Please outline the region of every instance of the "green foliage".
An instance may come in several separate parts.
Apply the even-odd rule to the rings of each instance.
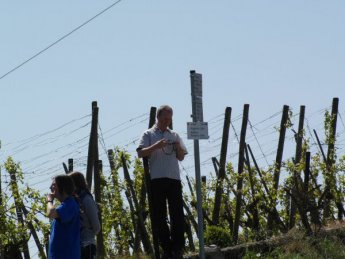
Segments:
[[[7,193],[2,193],[2,204],[0,204],[0,228],[0,239],[4,248],[4,253],[10,253],[18,249],[22,250],[24,245],[29,239],[30,235],[27,223],[30,222],[33,226],[36,232],[41,232],[43,235],[49,232],[49,224],[36,219],[39,214],[43,215],[45,210],[45,197],[41,196],[39,192],[28,187],[24,188],[20,188],[23,182],[23,174],[19,163],[16,163],[10,156],[5,163],[5,169],[11,176],[11,180],[9,185],[11,193],[10,197]],[[24,203],[28,213],[27,215],[23,214],[22,207],[23,209]],[[22,215],[23,223],[18,222],[19,215]],[[43,238],[41,243],[44,243]]]
[[[226,247],[231,245],[232,243],[232,239],[230,234],[228,230],[224,228],[216,226],[208,226],[205,232],[205,243],[206,245],[210,245],[214,244],[218,246],[219,247]]]

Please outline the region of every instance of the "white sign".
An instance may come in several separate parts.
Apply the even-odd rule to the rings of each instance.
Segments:
[[[190,139],[207,139],[209,138],[208,133],[208,123],[206,122],[187,122],[187,138]]]

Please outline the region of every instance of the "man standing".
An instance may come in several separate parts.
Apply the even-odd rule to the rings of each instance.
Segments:
[[[172,121],[173,111],[171,107],[167,105],[162,105],[157,111],[157,122],[153,127],[144,132],[137,149],[138,157],[148,157],[150,169],[153,215],[153,219],[157,225],[158,235],[160,244],[163,250],[163,258],[182,258],[185,240],[184,239],[184,218],[183,209],[182,188],[178,162],[183,160],[187,152],[182,140],[177,133],[168,128]],[[170,230],[167,223],[167,203],[168,203],[170,223]]]

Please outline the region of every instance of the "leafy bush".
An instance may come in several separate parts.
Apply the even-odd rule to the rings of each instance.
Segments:
[[[214,244],[218,246],[219,247],[226,247],[232,245],[232,239],[230,234],[228,230],[224,228],[216,226],[208,226],[205,232],[205,241],[206,245],[210,245]]]

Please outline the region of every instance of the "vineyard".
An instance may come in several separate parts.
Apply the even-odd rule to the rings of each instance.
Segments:
[[[232,108],[227,107],[223,113],[209,120],[211,138],[201,146],[201,152],[208,157],[201,164],[203,170],[211,172],[202,178],[202,189],[205,244],[223,248],[265,240],[285,234],[294,230],[306,237],[317,236],[329,222],[342,222],[345,215],[344,203],[345,171],[345,154],[341,148],[344,144],[345,126],[339,111],[339,99],[334,97],[332,106],[317,113],[321,128],[311,130],[305,115],[306,106],[301,106],[298,113],[294,114],[289,106],[285,105],[281,111],[254,125],[249,118],[249,105],[244,105],[242,114],[233,117]],[[68,136],[60,133],[53,138],[49,138],[49,132],[27,139],[13,146],[3,145],[0,150],[4,159],[1,165],[0,198],[0,258],[46,258],[50,227],[49,221],[45,216],[46,207],[45,196],[51,177],[60,173],[66,173],[76,170],[83,172],[99,206],[102,229],[97,238],[98,258],[154,257],[158,255],[154,224],[150,219],[150,198],[149,165],[147,159],[137,159],[134,152],[139,136],[135,136],[126,143],[118,144],[107,150],[107,136],[114,136],[134,126],[138,134],[155,123],[156,108],[152,107],[149,114],[140,115],[103,133],[98,120],[99,109],[95,101],[92,106],[91,121],[84,122],[90,115],[81,118],[82,126],[67,132],[74,138],[74,133],[86,128],[90,133],[71,144],[72,149],[61,156],[58,152],[66,146],[61,147],[32,158],[29,166],[22,167],[26,162],[13,159],[19,153],[55,143]],[[198,254],[198,227],[195,182],[193,171],[191,145],[185,162],[180,164],[183,178],[186,249],[185,254]],[[241,257],[252,252],[241,249],[237,254],[233,251],[232,258]],[[273,136],[275,143],[267,139]],[[12,148],[10,153],[6,151],[7,147]],[[213,138],[214,132],[221,134]],[[32,161],[40,161],[38,166]]]

